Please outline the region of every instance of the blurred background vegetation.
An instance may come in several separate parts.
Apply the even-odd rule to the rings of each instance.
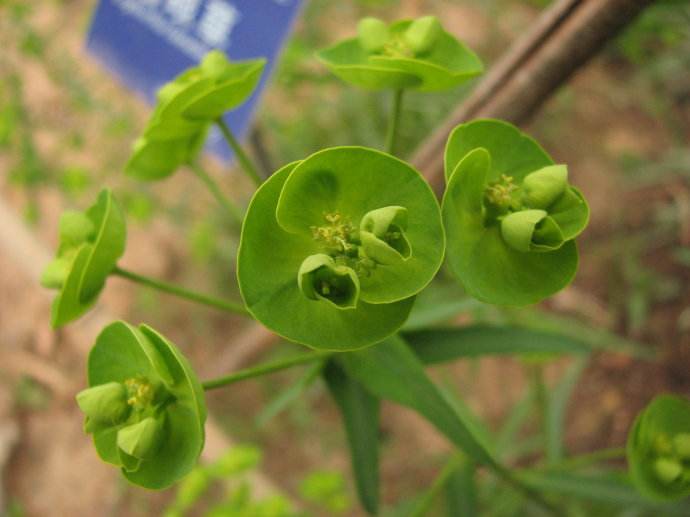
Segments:
[[[592,223],[581,242],[581,270],[573,287],[534,310],[501,311],[462,299],[454,309],[463,311],[462,321],[513,321],[557,328],[607,350],[585,363],[561,361],[549,366],[546,378],[561,416],[556,430],[572,452],[622,444],[633,415],[656,393],[667,390],[682,392],[690,389],[690,23],[690,2],[658,1],[550,101],[527,129],[559,160],[569,164],[573,183],[581,187],[592,204]],[[148,108],[83,52],[83,40],[94,0],[0,0],[0,194],[50,246],[55,244],[57,215],[65,207],[85,208],[104,185],[112,186],[127,210],[131,231],[127,260],[146,271],[231,297],[236,296],[233,266],[238,232],[195,181],[181,174],[162,184],[142,185],[123,176],[122,169],[132,143],[146,120]],[[154,495],[116,484],[105,503],[111,515],[183,514],[242,515],[277,515],[251,505],[279,508],[293,504],[280,498],[252,499],[250,482],[240,476],[259,464],[291,499],[316,515],[358,515],[338,414],[312,371],[292,371],[212,395],[210,402],[220,423],[235,439],[255,445],[240,448],[225,467],[202,467],[176,492]],[[306,5],[259,110],[249,147],[269,170],[333,144],[382,145],[389,102],[385,96],[350,89],[328,73],[313,57],[313,51],[353,32],[357,18],[368,14],[390,19],[433,13],[478,52],[488,67],[532,24],[549,0],[311,0]],[[56,460],[43,465],[41,451],[60,443],[69,449],[88,439],[77,430],[47,443],[40,430],[60,428],[61,417],[78,428],[79,419],[39,376],[19,373],[2,356],[24,349],[57,363],[63,375],[83,384],[83,356],[58,347],[64,336],[48,336],[47,308],[28,298],[17,301],[12,268],[0,258],[0,390],[6,393],[7,416],[18,419],[24,432],[6,470],[10,515],[37,515],[51,497],[71,499],[58,508],[89,508],[88,489],[67,494],[57,479],[64,477],[76,486],[104,481],[63,472],[80,466]],[[511,360],[482,361],[437,369],[436,375],[452,397],[461,393],[469,408],[486,419],[509,460],[523,463],[535,455],[540,437],[535,435],[528,366]],[[196,365],[211,365],[226,353],[241,324],[159,295],[117,284],[106,298],[113,313],[136,322],[144,319],[183,346]],[[421,422],[385,409],[383,425],[383,494],[391,512],[410,507],[435,477],[448,456],[448,446]],[[410,153],[471,89],[472,84],[444,95],[409,94],[403,118],[400,149]],[[210,165],[234,198],[246,203],[251,187],[236,173],[211,160]],[[484,500],[496,499],[489,515],[520,515],[512,502],[518,495],[490,485]],[[658,362],[609,351],[618,347],[657,354]],[[272,357],[292,352],[292,345],[284,344],[266,352]],[[594,508],[574,501],[574,508],[592,512]],[[456,287],[448,296],[460,297]]]

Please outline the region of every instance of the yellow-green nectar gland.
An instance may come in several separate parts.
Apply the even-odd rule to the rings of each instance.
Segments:
[[[317,227],[312,225],[311,230],[315,240],[322,244],[326,251],[335,257],[342,255],[349,255],[356,250],[357,245],[352,242],[353,228],[348,218],[344,217],[339,212],[330,213],[324,214],[325,225]]]
[[[414,52],[404,40],[402,35],[393,35],[384,46],[381,52],[382,55],[394,58],[407,58],[414,57]]]
[[[358,253],[360,245],[358,238],[358,233],[353,226],[349,218],[337,212],[323,214],[325,224],[321,226],[312,226],[311,229],[314,239],[321,244],[325,252],[335,260],[336,265],[351,267],[359,277],[370,275],[372,270],[376,267],[376,263],[369,258]],[[328,286],[321,286],[321,294],[327,296]]]
[[[519,187],[515,185],[512,177],[502,174],[499,180],[490,184],[485,191],[485,197],[488,202],[489,203],[499,209],[507,209],[512,207],[515,193]]]
[[[136,410],[142,410],[148,407],[152,404],[154,398],[155,392],[153,385],[148,380],[143,377],[129,378],[124,383],[127,390],[127,404]]]

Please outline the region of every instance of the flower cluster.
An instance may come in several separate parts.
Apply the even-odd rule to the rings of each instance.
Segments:
[[[86,417],[85,430],[93,436],[96,449],[103,460],[122,468],[125,477],[140,486],[157,489],[167,487],[185,475],[194,467],[203,446],[206,412],[201,386],[186,360],[174,346],[154,330],[146,326],[135,328],[123,322],[116,322],[105,328],[99,336],[89,356],[88,366],[89,388],[77,394],[77,402]]]
[[[679,499],[690,495],[690,402],[684,398],[668,395],[662,395],[653,400],[638,416],[628,436],[627,457],[632,478],[640,492],[655,500],[670,500]]]
[[[54,327],[59,327],[78,318],[91,308],[104,286],[108,276],[125,250],[126,226],[124,215],[110,192],[104,189],[100,194],[95,205],[84,212],[68,211],[62,215],[59,223],[60,241],[55,259],[47,265],[42,274],[41,282],[44,287],[60,290],[53,303],[51,319]]]
[[[245,218],[238,259],[239,285],[247,307],[258,320],[286,338],[317,348],[347,350],[376,343],[397,330],[407,318],[414,296],[429,283],[441,265],[445,243],[438,204],[429,186],[415,169],[391,156],[371,149],[355,147],[342,147],[324,150],[278,171],[257,191]]]
[[[260,79],[266,60],[260,59],[231,63],[221,51],[213,50],[205,56],[198,67],[190,68],[162,87],[157,94],[158,104],[142,136],[134,143],[133,152],[126,166],[126,171],[129,175],[145,180],[155,180],[167,177],[180,166],[191,161],[199,152],[211,124],[226,112],[242,104],[252,94]]]
[[[413,89],[421,91],[442,91],[456,86],[480,74],[484,66],[475,54],[443,29],[438,19],[433,16],[426,16],[415,20],[402,20],[389,25],[378,19],[369,17],[359,21],[357,37],[347,39],[319,52],[318,56],[335,75],[350,83],[363,88],[376,90],[385,89]]]
[[[449,237],[448,261],[469,294],[489,303],[516,305],[535,303],[561,289],[571,281],[577,268],[577,251],[574,240],[586,227],[590,209],[581,193],[568,183],[567,166],[556,164],[536,142],[509,124],[493,120],[479,120],[456,127],[448,140],[445,158],[447,187],[443,202],[444,223]]]

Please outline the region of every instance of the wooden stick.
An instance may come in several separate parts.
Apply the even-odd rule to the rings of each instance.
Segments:
[[[572,74],[600,51],[619,31],[632,22],[635,17],[654,0],[558,0],[542,14],[533,27],[510,48],[478,85],[474,91],[418,149],[411,160],[416,167],[422,171],[436,189],[440,189],[443,179],[443,158],[446,140],[454,127],[461,123],[474,118],[500,118],[519,125],[528,121],[552,94],[570,78]]]

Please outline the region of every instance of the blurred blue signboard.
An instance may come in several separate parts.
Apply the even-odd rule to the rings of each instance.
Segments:
[[[223,49],[233,61],[261,57],[268,58],[268,64],[260,86],[249,101],[226,116],[226,120],[235,133],[241,137],[246,134],[261,93],[299,10],[302,0],[100,0],[93,17],[87,40],[87,49],[120,78],[125,85],[141,94],[150,102],[154,103],[156,90],[183,70],[196,64],[210,49]],[[219,132],[213,131],[208,145],[215,154],[228,158],[232,155],[222,141]]]

